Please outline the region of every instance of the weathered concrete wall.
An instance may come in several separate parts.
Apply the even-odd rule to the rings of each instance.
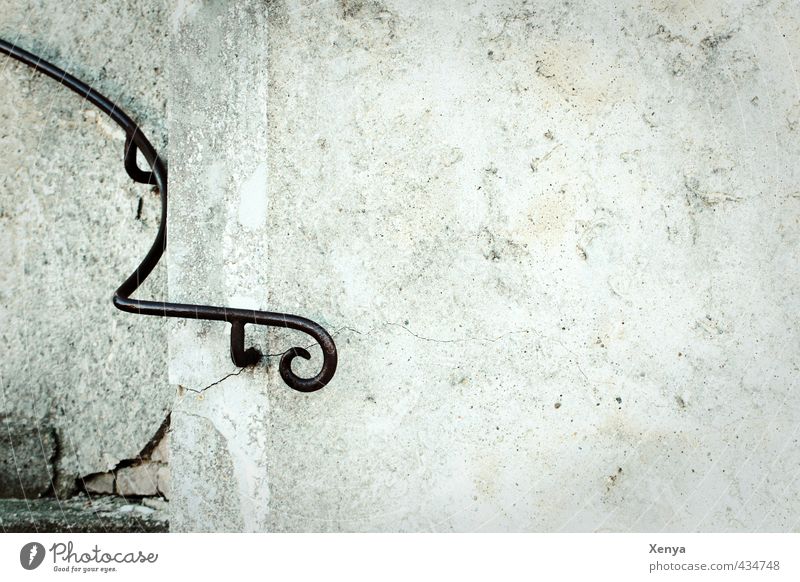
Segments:
[[[170,379],[182,392],[173,417],[173,528],[180,530],[797,530],[800,507],[795,484],[800,466],[798,368],[798,222],[800,218],[800,99],[796,67],[800,60],[800,9],[785,1],[597,3],[410,0],[216,3],[183,1],[174,12],[171,108],[172,218],[170,297],[303,314],[335,330],[341,364],[333,383],[318,394],[302,395],[286,389],[276,371],[277,359],[232,377],[223,325],[180,323],[171,336]],[[308,343],[299,333],[250,333],[268,354]]]
[[[267,223],[267,75],[263,57],[267,54],[266,11],[262,2],[182,2],[175,11],[171,33],[170,70],[170,192],[169,293],[171,301],[254,308],[266,306]],[[205,392],[207,386],[236,371],[229,358],[229,340],[225,324],[178,320],[171,335],[170,382],[178,385],[177,414],[173,416],[172,445],[180,453],[171,457],[172,487],[181,489],[171,508],[178,530],[260,529],[268,517],[267,459],[263,449],[267,432],[266,371],[262,368],[231,377]],[[257,333],[248,338],[260,343]]]
[[[68,493],[78,476],[108,470],[121,460],[134,458],[160,427],[173,396],[166,378],[166,332],[162,321],[120,313],[111,304],[112,291],[132,272],[151,244],[158,226],[159,196],[130,180],[122,168],[123,133],[90,105],[56,83],[3,56],[0,60],[0,253],[0,354],[0,447],[3,470],[13,484],[16,468],[28,472],[26,497],[51,492]],[[85,0],[70,2],[0,0],[0,36],[55,62],[115,100],[140,122],[157,147],[165,148],[166,135],[164,63],[168,12],[161,1],[101,3]],[[141,292],[154,297],[166,296],[164,269],[160,269]]]

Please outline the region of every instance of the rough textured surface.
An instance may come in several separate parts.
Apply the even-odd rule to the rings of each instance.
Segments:
[[[170,120],[171,200],[169,228],[173,234],[168,248],[170,300],[242,307],[264,306],[266,282],[264,269],[266,231],[267,87],[266,69],[258,64],[267,52],[265,10],[261,2],[184,2],[175,11],[171,33]],[[203,393],[193,393],[181,388],[173,413],[171,473],[173,491],[179,490],[181,495],[170,504],[176,530],[259,530],[267,518],[268,494],[263,446],[266,439],[266,393],[247,389],[254,372],[247,371],[227,379]],[[170,381],[198,392],[235,369],[230,360],[227,324],[179,320],[174,327],[170,364]],[[220,268],[226,264],[236,265],[230,270]],[[263,369],[254,373],[264,379]]]
[[[179,530],[569,530],[797,530],[800,508],[795,482],[800,469],[798,367],[800,169],[800,101],[798,81],[800,9],[793,2],[624,2],[615,4],[487,1],[352,1],[270,2],[244,2],[225,10],[219,3],[183,2],[175,12],[175,64],[195,67],[174,75],[171,127],[174,213],[169,295],[297,313],[317,319],[336,334],[341,366],[331,386],[305,396],[286,389],[276,372],[277,359],[232,377],[222,325],[181,324],[171,336],[170,381],[183,387],[173,430],[173,526]],[[307,341],[301,335],[273,332],[252,339],[270,354]]]
[[[36,498],[51,492],[53,488],[53,463],[57,455],[56,441],[51,427],[41,425],[38,421],[30,419],[12,418],[0,414],[0,498]]]
[[[43,427],[53,427],[58,443],[55,471],[56,492],[69,493],[78,476],[106,470],[137,454],[162,422],[172,396],[166,378],[166,333],[163,321],[118,312],[109,301],[115,288],[132,272],[151,244],[158,225],[158,195],[129,179],[122,166],[123,137],[120,130],[94,108],[53,81],[0,56],[0,236],[0,353],[0,412],[11,418],[30,417]],[[164,148],[166,137],[164,56],[167,12],[162,1],[115,3],[78,0],[65,7],[51,1],[0,0],[0,36],[57,63],[119,103],[139,122],[158,147]],[[147,284],[139,296],[165,297],[165,280],[163,268]],[[30,447],[27,434],[9,434],[16,446]]]
[[[86,533],[165,532],[169,530],[167,511],[163,505],[156,502],[133,502],[118,498],[78,496],[68,500],[45,499],[33,500],[0,500],[0,531],[7,533],[32,533],[45,532]]]

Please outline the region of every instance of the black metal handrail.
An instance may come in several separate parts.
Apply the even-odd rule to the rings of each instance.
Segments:
[[[263,356],[255,347],[245,349],[245,327],[248,323],[294,329],[310,335],[321,346],[323,358],[321,370],[312,378],[303,378],[294,373],[290,364],[298,356],[308,360],[311,356],[303,347],[293,347],[283,353],[279,366],[281,376],[287,385],[300,392],[313,392],[325,386],[334,375],[338,360],[336,346],[330,334],[316,322],[294,315],[235,308],[141,300],[131,297],[153,270],[166,249],[167,235],[167,167],[138,125],[115,104],[86,84],[47,61],[0,38],[0,51],[52,78],[89,101],[108,116],[125,131],[124,166],[130,178],[139,183],[153,185],[159,190],[161,201],[161,215],[159,227],[155,240],[142,262],[114,293],[113,305],[122,311],[146,315],[218,321],[231,323],[231,357],[236,366],[243,367],[255,365]],[[141,170],[136,162],[138,151],[150,166],[150,171]]]

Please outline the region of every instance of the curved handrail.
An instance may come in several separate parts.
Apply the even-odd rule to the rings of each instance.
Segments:
[[[167,235],[167,167],[138,125],[113,102],[81,81],[45,60],[0,38],[0,51],[57,81],[90,102],[107,115],[126,132],[124,166],[128,174],[135,182],[153,185],[159,190],[161,201],[161,217],[158,232],[152,245],[142,262],[114,293],[113,305],[122,311],[146,315],[218,321],[231,323],[231,357],[236,366],[243,367],[255,365],[263,356],[256,348],[245,349],[245,324],[251,324],[295,329],[310,335],[322,348],[323,360],[321,370],[312,378],[303,378],[293,372],[291,364],[296,357],[310,359],[309,351],[300,347],[293,347],[283,353],[279,366],[281,376],[287,385],[300,392],[313,392],[325,386],[334,375],[338,361],[336,346],[330,334],[320,325],[309,319],[294,315],[234,308],[140,300],[131,297],[153,270],[166,249]],[[141,153],[149,165],[150,171],[141,170],[136,162],[137,152]]]

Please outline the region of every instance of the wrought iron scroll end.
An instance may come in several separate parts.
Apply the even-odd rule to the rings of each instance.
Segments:
[[[292,369],[292,363],[296,356],[310,361],[312,354],[304,347],[293,347],[284,352],[279,362],[279,373],[286,384],[294,390],[307,393],[316,391],[324,387],[334,375],[338,364],[338,356],[336,347],[332,338],[324,328],[312,321],[295,316],[281,315],[279,321],[272,319],[275,314],[263,312],[252,312],[253,319],[249,323],[270,325],[289,328],[304,332],[314,338],[321,348],[323,359],[321,370],[314,377],[306,378],[297,375]],[[234,365],[241,367],[253,366],[264,357],[260,351],[252,347],[245,349],[245,326],[248,322],[240,319],[231,319],[231,355]],[[262,318],[273,320],[270,322],[258,321]]]

